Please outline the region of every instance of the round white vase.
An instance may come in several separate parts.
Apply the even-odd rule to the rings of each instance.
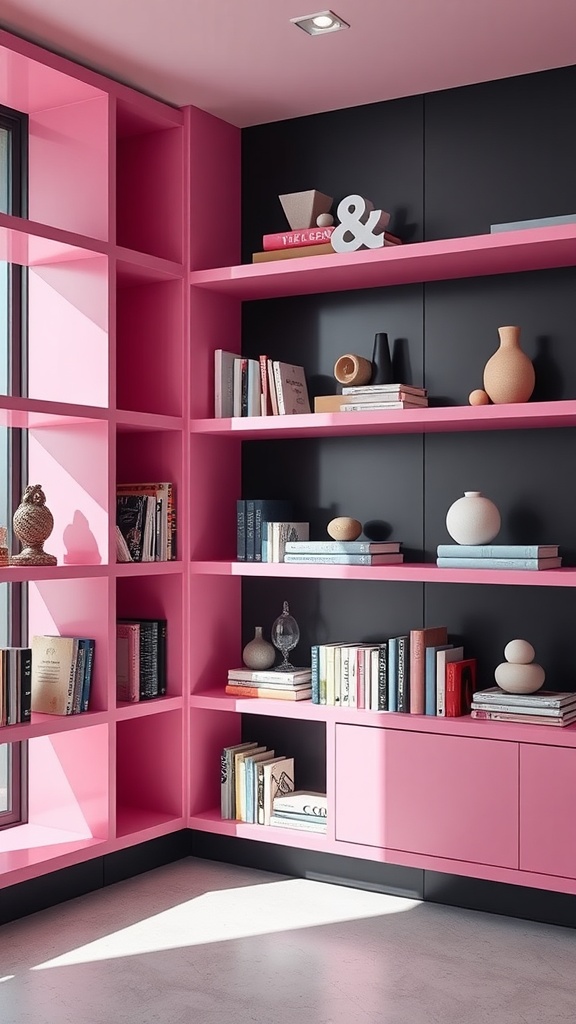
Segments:
[[[528,694],[536,692],[543,685],[545,678],[545,670],[538,664],[523,664],[503,662],[495,668],[495,680],[499,687],[506,692],[516,694]]]
[[[468,491],[451,505],[446,516],[446,525],[448,532],[456,543],[468,545],[480,545],[490,543],[498,534],[501,524],[501,518],[497,507],[492,501],[476,491]]]

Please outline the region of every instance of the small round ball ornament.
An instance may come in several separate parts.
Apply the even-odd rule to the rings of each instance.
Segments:
[[[486,391],[480,389],[476,389],[471,392],[468,399],[471,406],[477,406],[486,405],[490,404],[490,400],[489,396]]]
[[[517,694],[530,694],[536,692],[543,685],[545,678],[545,672],[542,666],[532,662],[536,652],[530,643],[521,639],[516,639],[509,642],[504,649],[504,655],[507,660],[496,667],[494,675],[496,683],[505,692]]]
[[[329,522],[327,529],[329,536],[338,541],[352,541],[357,539],[362,532],[362,525],[358,520],[348,517],[337,517]]]
[[[333,226],[334,222],[334,217],[329,213],[323,213],[317,216],[316,223],[317,227],[326,227]]]

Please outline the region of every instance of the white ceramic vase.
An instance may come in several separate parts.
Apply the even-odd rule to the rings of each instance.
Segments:
[[[468,491],[451,505],[446,516],[446,525],[448,532],[456,543],[468,545],[480,545],[490,543],[498,534],[501,524],[501,518],[498,509],[494,503],[477,491]]]

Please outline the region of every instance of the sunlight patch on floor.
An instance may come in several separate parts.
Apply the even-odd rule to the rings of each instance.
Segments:
[[[302,879],[292,879],[205,893],[177,906],[37,965],[31,970],[42,970],[184,947],[221,942],[286,931],[389,915],[409,910],[420,905],[419,901]]]

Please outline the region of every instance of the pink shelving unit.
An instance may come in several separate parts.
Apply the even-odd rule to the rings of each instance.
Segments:
[[[213,349],[241,350],[242,301],[576,265],[576,228],[569,226],[412,244],[382,251],[240,266],[240,131],[197,109],[175,110],[0,31],[0,102],[30,113],[30,219],[0,215],[0,258],[30,268],[30,394],[26,399],[0,395],[0,425],[29,432],[31,467],[50,495],[56,525],[48,546],[59,556],[56,568],[0,569],[0,583],[28,582],[30,595],[29,632],[78,633],[97,639],[93,688],[89,713],[63,718],[35,715],[30,725],[0,729],[0,742],[30,740],[30,824],[0,833],[0,887],[185,828],[576,893],[576,849],[564,817],[574,784],[572,761],[576,730],[371,713],[288,702],[238,699],[223,693],[227,669],[239,660],[241,640],[241,586],[243,577],[373,580],[573,587],[576,569],[541,572],[449,571],[426,563],[380,568],[235,563],[232,504],[240,492],[242,440],[565,427],[576,426],[576,401],[482,408],[452,407],[400,412],[213,420]],[[296,728],[316,728],[325,735],[329,830],[326,837],[220,820],[219,758],[221,747],[239,740],[243,714],[292,719]],[[178,561],[118,566],[114,559],[115,483],[152,479],[174,481],[178,514]],[[115,627],[118,614],[168,619],[168,684],[166,697],[132,706],[116,702]],[[469,800],[480,776],[491,804]],[[452,803],[438,801],[449,780],[456,779]],[[358,794],[357,778],[374,780],[369,791]],[[415,770],[398,790],[408,762]]]

